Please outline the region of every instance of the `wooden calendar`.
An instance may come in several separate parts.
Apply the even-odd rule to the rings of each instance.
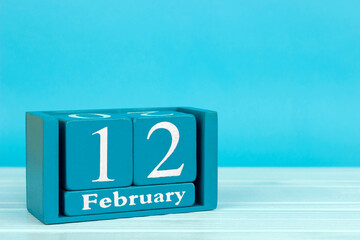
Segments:
[[[27,205],[28,211],[45,224],[72,222],[176,213],[210,210],[217,207],[217,112],[191,108],[174,107],[170,108],[121,109],[95,110],[26,112],[26,141]]]

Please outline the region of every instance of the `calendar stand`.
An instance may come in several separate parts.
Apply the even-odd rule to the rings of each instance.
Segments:
[[[173,108],[153,108],[131,109],[111,109],[95,110],[99,113],[119,113],[133,111],[175,111],[192,114],[196,117],[197,137],[197,177],[195,181],[195,205],[187,207],[144,210],[114,213],[109,213],[78,216],[66,216],[61,214],[60,209],[59,191],[60,193],[59,180],[59,122],[55,114],[85,113],[90,110],[70,111],[62,111],[30,112],[26,113],[26,184],[27,206],[28,211],[42,222],[48,224],[75,222],[143,216],[202,211],[215,209],[217,205],[217,194],[218,178],[217,170],[218,166],[217,161],[217,113],[213,111],[184,107],[177,107]]]

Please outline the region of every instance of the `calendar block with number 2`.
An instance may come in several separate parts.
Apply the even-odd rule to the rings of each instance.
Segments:
[[[217,113],[213,111],[180,107],[174,108],[123,109],[66,111],[30,112],[26,114],[27,206],[29,212],[46,224],[95,220],[187,212],[210,210],[216,208],[217,202]]]

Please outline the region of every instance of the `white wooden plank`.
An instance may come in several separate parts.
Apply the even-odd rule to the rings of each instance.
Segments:
[[[0,169],[0,239],[118,239],[122,238],[149,239],[155,238],[178,239],[310,239],[360,239],[360,168],[219,168],[219,204],[218,209],[214,211],[123,219],[55,225],[45,226],[38,221],[26,211],[25,200],[25,175],[23,168]]]

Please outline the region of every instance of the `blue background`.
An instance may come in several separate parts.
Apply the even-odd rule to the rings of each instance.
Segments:
[[[79,0],[75,1],[25,1],[1,0],[0,5],[0,166],[25,166],[25,155],[24,112],[35,110],[83,109],[163,106],[192,106],[217,110],[219,114],[219,156],[220,166],[360,166],[360,1],[319,0],[315,1],[258,0],[252,1],[231,0],[203,1],[182,0],[158,1]]]

